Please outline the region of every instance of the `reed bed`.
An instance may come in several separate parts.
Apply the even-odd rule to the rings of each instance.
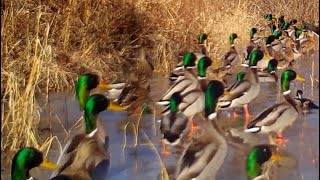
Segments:
[[[146,49],[147,59],[155,65],[155,69],[165,73],[171,70],[185,52],[196,50],[196,37],[199,32],[203,31],[208,33],[210,38],[209,53],[213,60],[218,60],[228,48],[228,37],[230,33],[237,33],[240,37],[236,44],[244,45],[249,39],[248,29],[260,23],[264,14],[271,12],[278,16],[282,14],[286,17],[318,23],[319,12],[318,7],[319,0],[300,0],[296,1],[282,0],[253,1],[235,0],[226,1],[194,0],[161,0],[157,1],[143,0],[66,0],[59,1],[49,0],[33,1],[29,0],[1,0],[1,116],[2,120],[1,129],[1,153],[5,153],[8,161],[20,147],[29,146],[48,148],[55,137],[48,137],[41,141],[37,128],[41,118],[39,114],[41,110],[36,100],[36,93],[42,93],[47,94],[51,91],[60,91],[73,88],[75,80],[79,74],[90,72],[98,73],[105,81],[113,81],[121,79],[121,75],[127,66],[135,62],[140,48]]]

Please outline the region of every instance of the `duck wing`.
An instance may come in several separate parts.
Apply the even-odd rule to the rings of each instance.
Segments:
[[[269,126],[275,123],[278,118],[288,109],[291,107],[286,103],[279,103],[271,106],[260,113],[249,123],[247,127],[248,129],[252,128],[256,126]]]

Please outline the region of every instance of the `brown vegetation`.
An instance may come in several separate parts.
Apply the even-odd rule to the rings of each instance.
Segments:
[[[228,47],[228,35],[234,32],[239,35],[241,44],[248,42],[248,29],[260,23],[264,14],[271,12],[278,16],[283,15],[287,18],[295,18],[299,21],[303,18],[307,21],[319,20],[318,0],[305,0],[291,1],[287,0],[247,1],[239,0],[221,1],[199,0],[157,0],[153,1],[123,0],[40,0],[36,1],[30,0],[1,0],[1,95],[2,99],[1,152],[11,153],[24,146],[40,147],[44,142],[39,142],[37,131],[37,125],[40,120],[38,111],[40,110],[35,99],[35,92],[47,93],[51,90],[56,91],[73,88],[77,75],[87,72],[94,72],[102,76],[105,80],[114,81],[120,78],[124,67],[129,64],[135,63],[140,48],[145,48],[147,52],[147,58],[159,70],[168,71],[180,60],[180,56],[185,52],[196,49],[196,36],[201,30],[209,33],[210,41],[209,48],[211,57],[218,60]]]

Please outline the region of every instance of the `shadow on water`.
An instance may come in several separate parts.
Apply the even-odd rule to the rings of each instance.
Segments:
[[[138,137],[137,146],[136,144],[133,123],[127,122],[135,122],[139,117],[128,117],[124,111],[123,113],[106,111],[100,114],[99,118],[105,126],[110,139],[109,149],[111,156],[111,163],[109,169],[109,176],[107,179],[117,180],[128,179],[138,180],[143,179],[159,179],[160,172],[164,163],[169,173],[173,173],[179,157],[178,153],[168,156],[161,155],[161,151],[159,125],[155,120],[153,115],[146,115],[141,119]],[[319,142],[319,110],[313,110],[313,111],[301,114],[293,126],[286,129],[283,134],[289,141],[286,145],[285,150],[292,155],[293,158],[297,160],[298,165],[284,173],[279,173],[280,179],[289,179],[293,180],[308,179],[315,179],[319,177]],[[59,138],[63,146],[65,145],[70,128],[79,120],[81,114],[72,93],[68,92],[57,94],[50,94],[48,103],[43,97],[37,98],[43,109],[41,116],[42,120],[39,129],[44,137],[51,133]],[[245,169],[246,153],[236,148],[230,146],[227,157],[216,179],[229,179],[246,180]],[[303,59],[295,65],[294,69],[306,79],[306,84],[292,83],[292,95],[295,95],[296,89],[303,89],[305,97],[313,100],[319,105],[319,88],[317,83],[312,89],[309,76],[311,71],[312,60],[308,59]],[[278,89],[271,84],[266,83],[261,86],[261,94],[249,107],[251,114],[255,115],[263,109],[276,102],[277,98]],[[154,74],[151,87],[150,99],[158,100],[165,91],[169,85],[161,75]],[[224,123],[237,127],[242,126],[244,122],[243,117],[238,120],[227,118],[230,111],[221,113],[226,117],[223,119]],[[54,142],[53,149],[49,155],[49,159],[56,160],[59,155],[59,146]],[[69,138],[83,130],[81,124],[70,131]],[[319,75],[318,63],[319,56],[318,54],[314,56],[316,79]],[[33,170],[37,177],[47,176],[47,171]],[[267,139],[264,135],[258,138],[260,143],[265,143]],[[239,110],[241,116],[243,116],[242,110]]]

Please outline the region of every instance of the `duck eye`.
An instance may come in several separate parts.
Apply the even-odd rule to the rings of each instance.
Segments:
[[[267,151],[264,147],[263,152],[267,152]]]

